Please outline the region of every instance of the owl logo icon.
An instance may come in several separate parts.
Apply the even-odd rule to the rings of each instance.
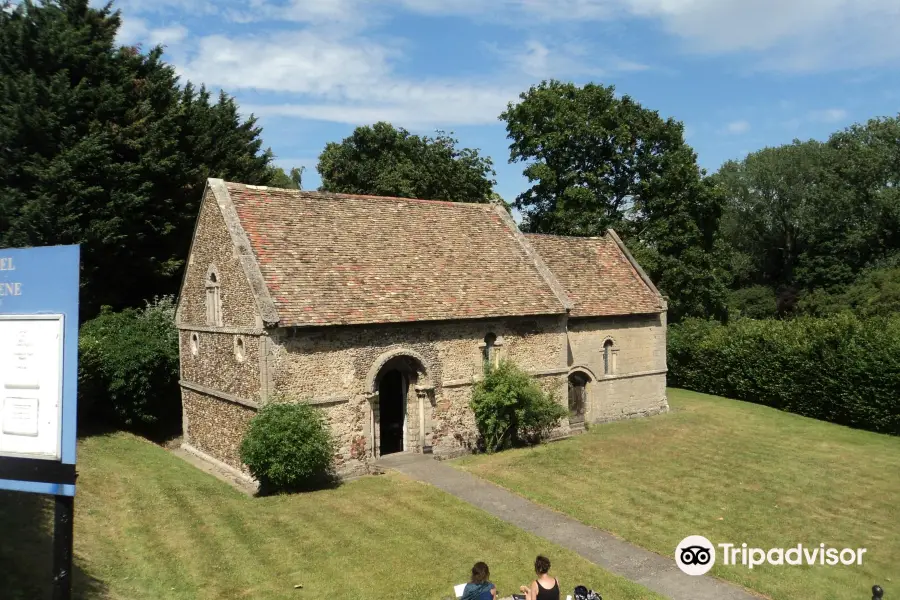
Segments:
[[[682,540],[675,549],[675,561],[680,570],[689,575],[696,576],[702,575],[708,572],[715,563],[715,549],[713,544],[705,537],[696,535],[691,535]]]

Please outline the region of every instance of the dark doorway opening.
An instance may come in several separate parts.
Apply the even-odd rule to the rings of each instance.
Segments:
[[[588,378],[584,375],[580,373],[573,373],[569,376],[568,385],[568,402],[570,414],[569,420],[570,428],[582,428],[584,425],[585,415],[586,393]]]
[[[390,370],[382,376],[379,386],[379,414],[380,454],[385,455],[404,451],[404,441],[405,399],[406,401],[405,376],[398,370]]]

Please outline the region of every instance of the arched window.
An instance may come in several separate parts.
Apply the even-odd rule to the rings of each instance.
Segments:
[[[608,339],[604,342],[603,349],[603,353],[604,375],[612,375],[615,371],[616,355],[615,357],[616,352],[614,348],[614,343],[612,339]]]
[[[496,346],[497,336],[492,332],[485,335],[482,353],[484,362],[489,365],[494,365],[496,361]]]
[[[220,290],[220,282],[216,268],[212,265],[208,271],[206,283],[206,317],[207,325],[214,326],[222,326],[222,316]]]
[[[245,343],[243,337],[236,335],[234,343],[234,351],[235,359],[239,362],[244,362],[245,356]]]

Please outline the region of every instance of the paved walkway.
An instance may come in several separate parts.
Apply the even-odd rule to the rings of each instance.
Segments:
[[[431,484],[495,516],[524,530],[567,548],[611,572],[622,576],[673,600],[759,600],[759,598],[734,585],[706,576],[688,576],[680,571],[672,558],[661,556],[623,541],[610,534],[585,525],[562,514],[540,506],[477,477],[421,454],[394,454],[380,459],[378,465],[398,471],[414,479]]]

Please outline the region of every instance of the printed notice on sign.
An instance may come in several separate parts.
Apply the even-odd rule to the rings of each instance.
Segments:
[[[57,316],[24,317],[4,316],[0,320],[0,455],[5,455],[41,458],[59,458],[61,433],[62,319]]]
[[[4,401],[2,430],[4,434],[32,436],[37,436],[39,431],[38,424],[38,398],[23,398],[7,397]]]

